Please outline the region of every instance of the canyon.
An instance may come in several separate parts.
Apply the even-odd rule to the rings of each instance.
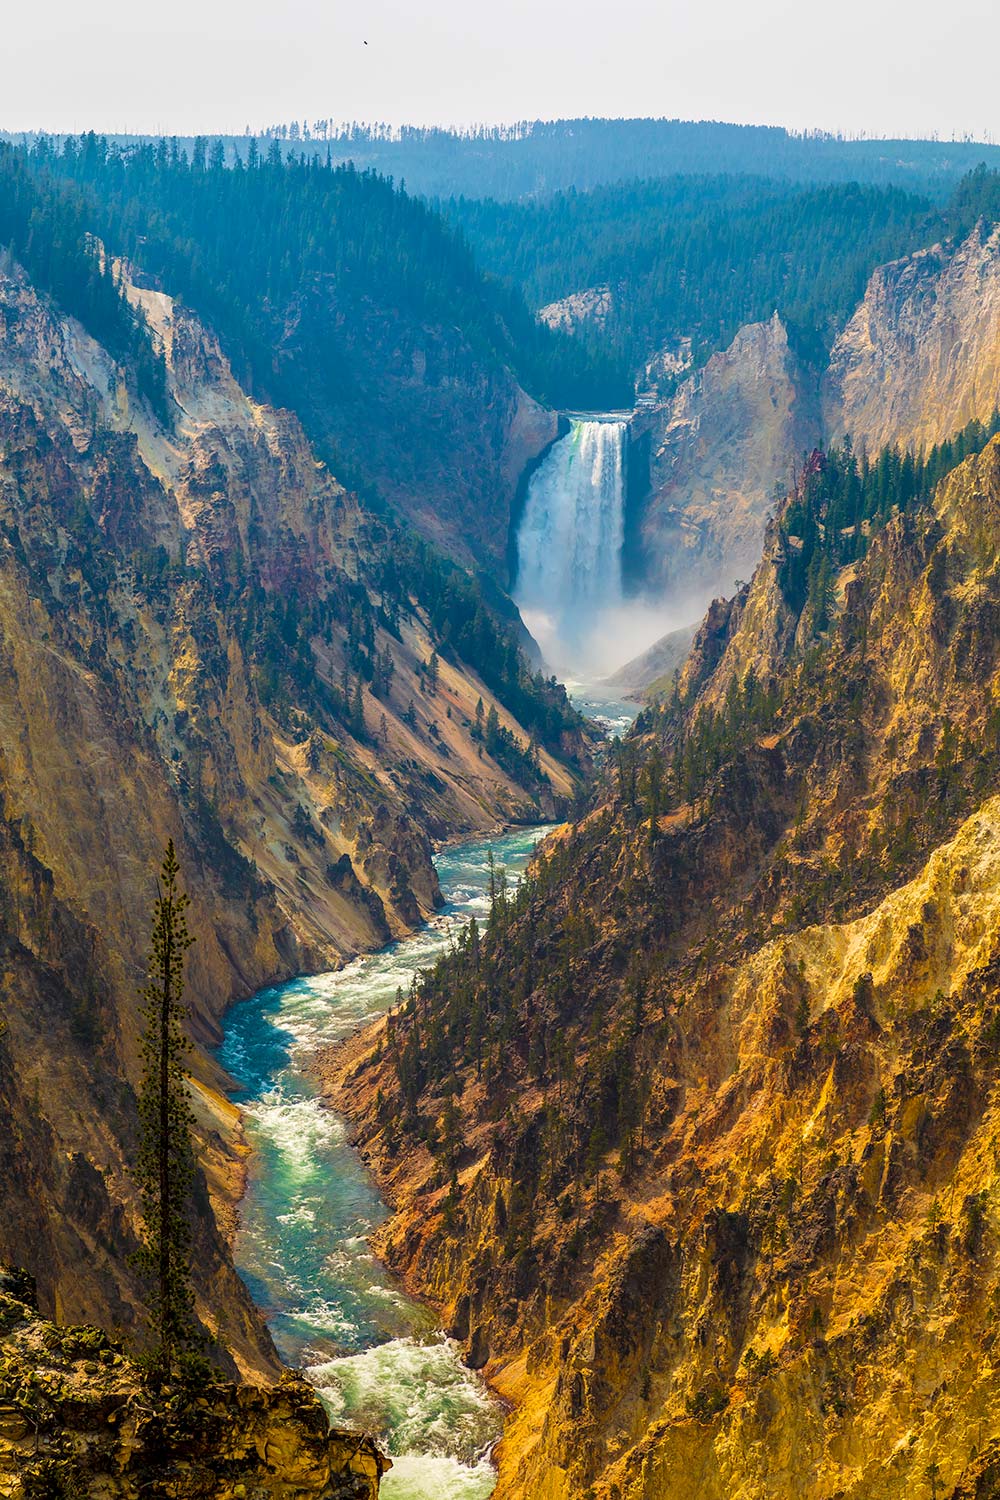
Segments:
[[[496,1457],[499,1500],[691,1500],[990,1495],[1000,1469],[993,1331],[1000,1278],[995,1043],[998,1035],[1000,438],[988,439],[998,395],[1000,231],[987,224],[878,268],[821,362],[789,316],[747,323],[692,368],[693,337],[680,330],[642,365],[657,387],[631,411],[577,412],[548,395],[557,359],[616,316],[614,286],[562,298],[519,345],[520,304],[475,279],[462,249],[456,307],[408,298],[421,275],[407,243],[381,298],[353,267],[272,282],[245,307],[236,281],[201,300],[212,277],[148,200],[122,237],[128,256],[88,239],[91,270],[109,277],[132,353],[91,332],[10,253],[0,259],[0,1137],[0,1259],[28,1272],[0,1271],[0,1493],[15,1496],[28,1442],[43,1479],[80,1454],[108,1493],[129,1500],[183,1446],[177,1494],[286,1494],[374,1497],[385,1465],[375,1443],[345,1429],[368,1420],[401,1444],[387,1494],[433,1475],[478,1496],[495,1483],[486,1446],[501,1424],[480,1377],[510,1405]],[[154,870],[171,837],[193,902],[188,989],[198,1161],[193,1206],[195,1307],[217,1370],[202,1400],[141,1412],[147,1291],[130,1257],[141,1232],[134,1183],[142,985]],[[631,732],[603,745],[554,678],[620,669],[631,618],[670,632],[610,681],[649,699]],[[441,249],[429,210],[346,173],[341,203],[405,215]],[[102,234],[119,230],[112,157],[87,182]],[[854,454],[878,458],[884,492],[856,504]],[[394,1360],[408,1368],[404,1419],[377,1406]],[[500,878],[488,840],[511,828],[521,884]],[[923,489],[892,446],[940,453]],[[306,1365],[326,1407],[281,1362]],[[191,173],[206,203],[223,180]],[[557,825],[527,862],[538,827]]]
[[[708,614],[681,677],[679,704],[648,711],[587,816],[548,843],[518,898],[495,905],[487,932],[436,968],[395,1014],[325,1055],[320,1069],[330,1100],[357,1121],[357,1140],[395,1209],[374,1243],[412,1288],[433,1299],[471,1359],[515,1406],[498,1453],[498,1496],[897,1496],[927,1484],[952,1497],[992,1493],[998,1440],[991,1311],[1000,1267],[995,1215],[997,802],[995,795],[1000,443],[995,439],[940,483],[931,505],[874,528],[864,557],[836,575],[832,623],[817,633],[789,586],[796,533],[772,526],[763,560],[735,601]],[[785,512],[792,528],[814,490],[804,475]],[[459,1122],[441,1148],[446,1107]]]
[[[175,838],[194,908],[188,983],[206,1156],[216,1159],[211,1185],[239,1184],[239,1162],[225,1162],[226,1111],[217,1097],[221,1079],[202,1049],[218,1040],[218,1017],[231,1001],[278,977],[331,965],[415,927],[440,902],[431,841],[528,817],[574,793],[574,756],[588,754],[571,713],[553,698],[556,756],[541,742],[530,766],[525,758],[529,736],[493,691],[436,634],[429,612],[383,573],[386,522],[370,517],[317,459],[295,417],[252,401],[236,382],[213,334],[166,294],[124,284],[164,347],[174,419],[169,427],[155,419],[123,368],[75,322],[59,315],[10,261],[0,277],[2,592],[0,599],[5,993],[2,1020],[3,1170],[10,1190],[0,1230],[0,1254],[37,1276],[41,1306],[49,1316],[134,1331],[144,1295],[124,1257],[136,1233],[134,1195],[125,1165],[134,1153],[136,1125],[129,1081],[138,1076],[138,990],[145,958],[153,873],[167,836]],[[232,1265],[203,1187],[198,1216],[199,1313],[242,1371],[273,1374],[277,1366],[269,1338]],[[513,775],[477,739],[477,715],[496,714],[496,739]],[[217,1207],[231,1219],[224,1190]]]

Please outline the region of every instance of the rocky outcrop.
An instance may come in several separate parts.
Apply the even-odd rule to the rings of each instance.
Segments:
[[[614,306],[613,294],[608,286],[600,286],[576,292],[538,309],[537,317],[551,329],[574,333],[581,324],[589,322],[600,328],[604,326]]]
[[[692,338],[688,337],[679,337],[655,352],[646,360],[639,386],[640,392],[645,394],[646,400],[655,399],[657,391],[667,396],[674,392],[679,378],[687,373],[693,362]]]
[[[688,600],[695,616],[714,592],[731,593],[735,576],[749,577],[759,558],[766,520],[774,509],[776,489],[788,485],[795,456],[818,439],[818,419],[808,382],[789,344],[785,327],[776,313],[770,321],[742,328],[726,351],[713,355],[706,365],[685,381],[667,405],[639,423],[651,427],[650,492],[642,507],[639,530],[645,580],[650,593],[678,602]]]
[[[823,384],[823,427],[830,440],[849,432],[857,448],[863,442],[872,455],[885,445],[909,446],[921,451],[950,438],[972,419],[988,420],[1000,401],[1000,226],[989,231],[980,223],[962,243],[938,245],[878,268],[869,282],[864,299],[834,345]]]
[[[58,1326],[41,1318],[31,1304],[28,1278],[0,1270],[0,1495],[6,1500],[32,1500],[39,1496],[100,1496],[104,1500],[138,1500],[153,1493],[194,1500],[377,1500],[380,1477],[391,1465],[364,1434],[330,1430],[326,1411],[306,1381],[286,1373],[276,1387],[235,1386],[205,1377],[154,1392],[117,1343],[95,1327]]]

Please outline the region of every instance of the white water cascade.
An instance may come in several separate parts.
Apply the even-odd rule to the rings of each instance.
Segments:
[[[617,419],[575,419],[568,434],[553,444],[530,480],[517,539],[517,570],[514,596],[526,625],[537,641],[550,668],[576,677],[618,665],[613,639],[615,620],[623,611],[622,565],[625,513],[625,449],[628,423]]]

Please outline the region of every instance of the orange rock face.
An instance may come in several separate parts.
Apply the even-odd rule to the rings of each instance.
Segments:
[[[998,1052],[1000,1029],[1000,814],[996,702],[1000,693],[1000,445],[996,440],[942,482],[932,504],[890,519],[835,582],[830,626],[817,636],[785,594],[784,538],[777,529],[747,591],[706,620],[685,673],[681,704],[645,713],[594,812],[544,851],[519,900],[496,907],[488,933],[462,947],[395,1016],[322,1061],[328,1096],[355,1119],[358,1139],[397,1209],[378,1239],[380,1251],[428,1297],[513,1407],[499,1455],[499,1497],[614,1500],[824,1499],[992,1494],[1000,1442],[995,1307],[1000,1291]],[[747,682],[774,690],[765,710],[748,708]],[[706,760],[699,769],[684,760],[693,736]]]

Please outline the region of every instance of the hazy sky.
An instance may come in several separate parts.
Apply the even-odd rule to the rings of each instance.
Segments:
[[[491,0],[156,0],[7,0],[1,33],[0,128],[99,129],[190,133],[255,128],[296,117],[450,123],[583,115],[661,115],[909,134],[1000,136],[1000,91],[995,84],[1000,16],[985,0],[823,0]]]

